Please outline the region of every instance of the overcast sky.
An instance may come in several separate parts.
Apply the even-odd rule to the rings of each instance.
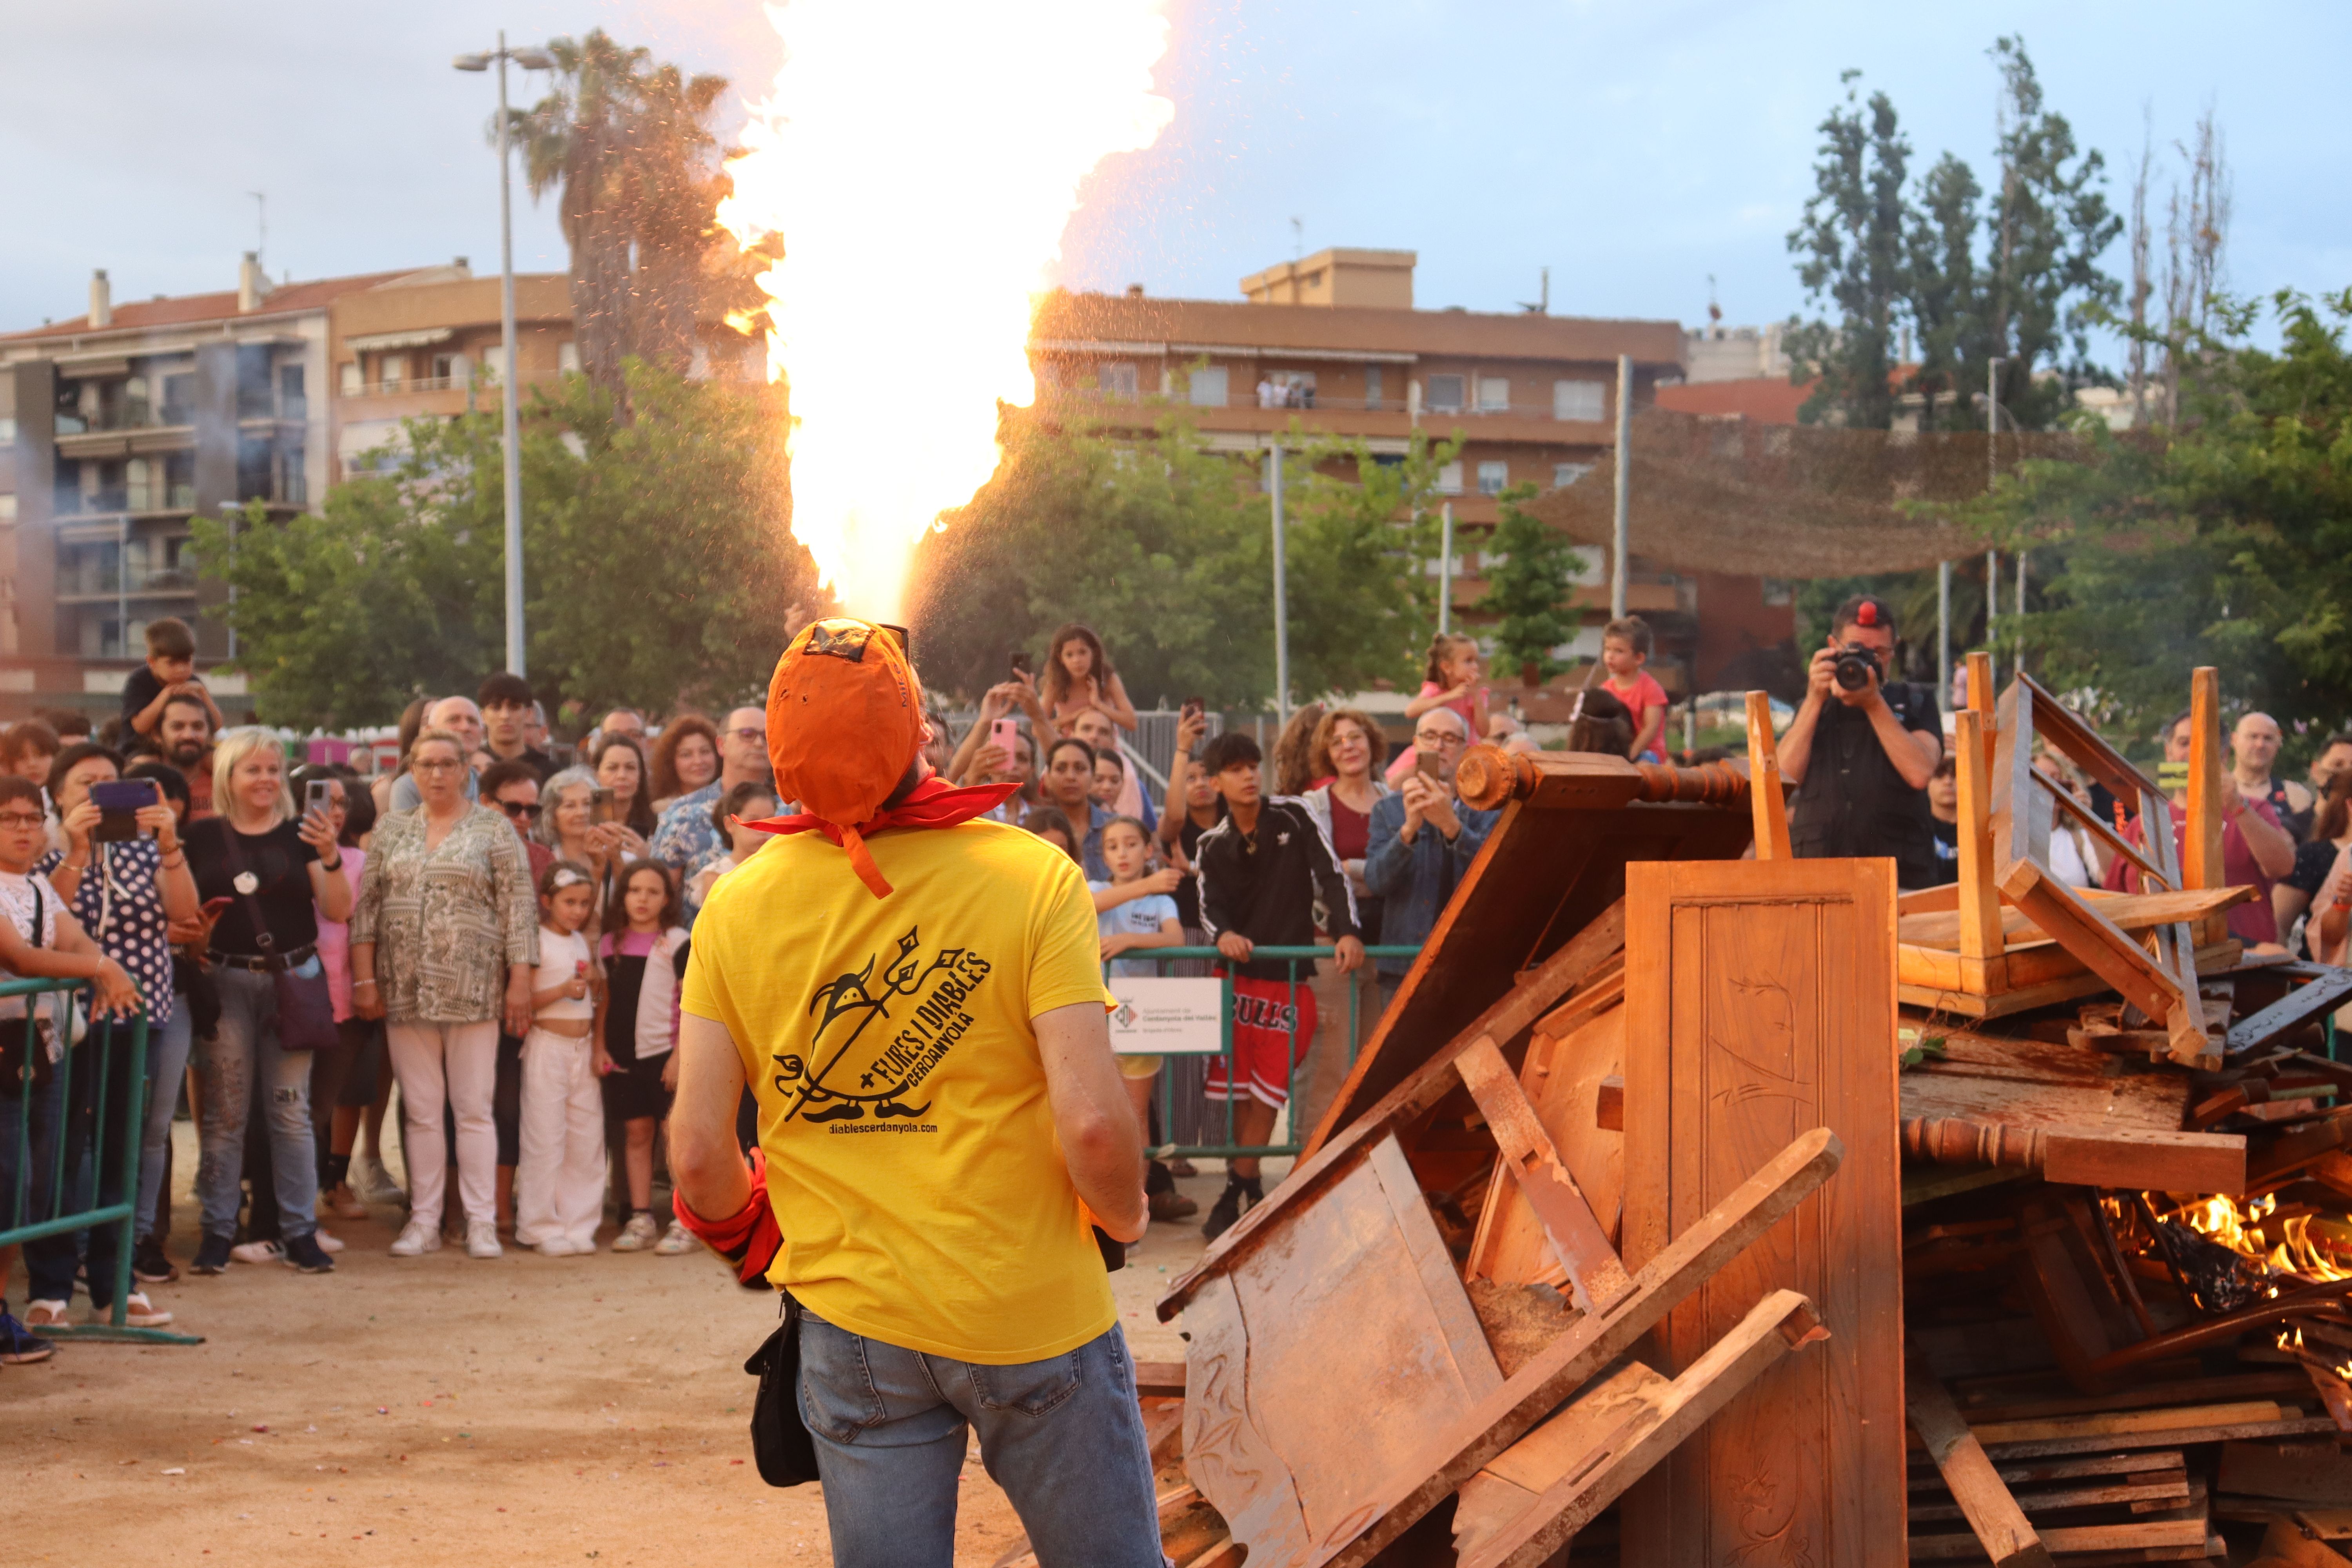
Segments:
[[[1703,321],[1711,273],[1728,322],[1778,320],[1805,305],[1783,242],[1809,192],[1817,126],[1850,66],[1895,98],[1922,167],[1947,148],[1985,165],[1997,83],[1986,49],[2004,31],[2023,34],[2053,105],[2109,158],[2119,208],[2149,113],[2162,165],[2209,100],[2219,110],[2237,184],[2230,278],[2242,291],[2352,286],[2352,202],[2345,199],[2343,63],[2352,56],[2352,6],[2337,1],[2052,6],[1994,0],[1948,8],[1818,3],[1168,0],[1173,42],[1158,78],[1177,115],[1155,149],[1106,164],[1070,230],[1061,275],[1073,285],[1232,299],[1239,276],[1293,254],[1297,217],[1306,250],[1343,244],[1418,250],[1418,303],[1496,311],[1532,299],[1547,265],[1555,312]],[[518,44],[599,26],[759,96],[776,64],[774,36],[757,0],[508,0],[503,8],[452,0],[168,3],[164,0],[0,0],[0,331],[81,313],[91,268],[109,268],[118,300],[233,287],[238,253],[257,245],[256,190],[268,192],[268,268],[299,279],[434,263],[463,253],[483,272],[497,267],[497,180],[485,138],[492,79],[452,71],[451,54],[488,47],[501,19]],[[518,268],[561,270],[565,254],[550,210],[518,197]]]

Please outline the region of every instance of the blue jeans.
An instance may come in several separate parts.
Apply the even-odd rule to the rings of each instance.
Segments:
[[[213,971],[223,1012],[215,1033],[196,1052],[205,1103],[197,1184],[205,1235],[231,1237],[236,1230],[247,1123],[257,1078],[266,1115],[283,1238],[290,1242],[316,1231],[317,1163],[309,1104],[310,1051],[283,1051],[278,1039],[275,979],[269,974],[221,965]]]
[[[170,1020],[150,1029],[148,1063],[150,1068],[142,1148],[137,1213],[143,1236],[150,1216],[155,1213],[167,1161],[172,1123],[193,1042],[193,1016],[185,996],[178,996]]]
[[[1150,1465],[1130,1361],[1118,1327],[1065,1355],[1024,1364],[990,1365],[915,1352],[848,1332],[804,1311],[801,1341],[803,1415],[814,1440],[835,1563],[842,1568],[950,1568],[960,1475],[967,1448],[966,1423],[978,1429],[983,1464],[1019,1513],[1042,1568],[1164,1568]]]

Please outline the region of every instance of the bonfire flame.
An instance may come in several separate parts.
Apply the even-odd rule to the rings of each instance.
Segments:
[[[1172,104],[1150,91],[1150,72],[1168,43],[1157,0],[793,0],[768,8],[785,48],[772,100],[754,107],[718,219],[745,246],[778,235],[785,254],[760,280],[772,298],[769,377],[788,383],[793,530],[847,609],[881,619],[897,616],[912,548],[943,511],[965,504],[999,463],[999,403],[1026,406],[1035,395],[1026,346],[1035,300],[1087,175],[1107,154],[1147,148],[1173,115]]]

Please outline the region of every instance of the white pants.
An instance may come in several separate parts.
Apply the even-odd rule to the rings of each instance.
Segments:
[[[516,1240],[535,1247],[559,1238],[577,1249],[592,1247],[603,1215],[607,1171],[604,1110],[600,1086],[592,1068],[593,1042],[534,1027],[522,1045],[519,1163],[516,1177]]]
[[[494,1221],[498,1145],[492,1106],[496,1080],[499,1026],[495,1020],[464,1024],[387,1023],[388,1050],[403,1098],[411,1221],[439,1228],[443,1215],[446,1181],[446,1154],[443,1119],[444,1099],[454,1109],[461,1207],[467,1221]]]

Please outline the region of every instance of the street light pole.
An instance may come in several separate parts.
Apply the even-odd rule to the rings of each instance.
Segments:
[[[1285,506],[1282,445],[1278,439],[1271,446],[1268,455],[1267,479],[1271,493],[1276,672],[1278,717],[1281,724],[1286,727],[1290,712],[1288,672],[1285,547]]]
[[[509,111],[507,68],[509,59],[528,69],[550,69],[555,62],[542,51],[529,48],[509,49],[502,29],[494,53],[459,56],[453,64],[459,70],[482,71],[495,59],[498,68],[497,149],[500,168],[503,471],[505,592],[507,669],[519,677],[527,674],[519,427],[519,405],[514,278],[512,253]]]

